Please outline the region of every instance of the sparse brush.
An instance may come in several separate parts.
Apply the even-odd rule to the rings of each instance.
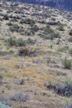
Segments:
[[[72,65],[72,63],[69,59],[65,58],[63,62],[64,68],[67,69],[71,69]]]
[[[65,31],[63,26],[61,26],[63,25],[59,26],[58,30],[61,31]]]
[[[69,35],[71,35],[72,37],[72,28],[69,33]]]
[[[10,47],[11,46],[21,46],[19,47],[24,46],[26,45],[26,42],[23,40],[22,39],[18,40],[11,38],[10,37],[7,41]]]
[[[66,78],[65,83],[66,83],[70,86],[72,87],[72,79],[68,78]]]
[[[29,56],[29,49],[27,48],[21,48],[19,51],[19,56]]]
[[[34,50],[26,47],[24,48],[20,48],[19,52],[18,53],[19,56],[35,56],[36,50]]]
[[[21,39],[22,40],[17,40],[17,45],[20,46],[25,46],[26,44],[26,42],[25,41]]]
[[[23,19],[19,22],[22,24],[26,23],[24,24],[30,24],[32,27],[35,23],[36,22],[32,19],[26,18],[28,19]]]
[[[69,42],[72,42],[72,37],[70,37],[69,40]]]
[[[72,57],[72,49],[69,49],[69,53]]]
[[[15,39],[9,38],[7,41],[10,46],[16,46],[17,44]]]
[[[9,20],[9,16],[8,15],[4,15],[3,19],[5,20]]]

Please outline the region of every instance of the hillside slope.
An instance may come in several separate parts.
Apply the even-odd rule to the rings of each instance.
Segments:
[[[49,6],[56,8],[61,9],[68,11],[72,11],[72,1],[70,0],[7,0],[10,1],[23,2],[27,3],[36,4],[44,5]]]
[[[0,2],[0,102],[1,102],[9,106],[11,106],[11,108],[66,108],[72,108],[66,106],[71,105],[72,87],[72,13],[55,9],[53,8],[35,5],[6,2]]]

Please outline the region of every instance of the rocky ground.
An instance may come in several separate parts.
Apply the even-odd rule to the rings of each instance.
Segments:
[[[11,106],[11,108],[66,108],[72,108],[71,106],[72,86],[72,13],[55,9],[48,7],[40,6],[36,5],[22,4],[7,2],[0,2],[0,102],[9,106]]]

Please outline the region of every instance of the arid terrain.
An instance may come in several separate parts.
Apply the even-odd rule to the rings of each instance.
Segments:
[[[11,1],[18,2],[22,3],[20,2],[25,3],[32,4],[43,5],[55,8],[67,11],[71,11],[72,13],[72,0],[5,0],[7,1]]]
[[[70,12],[63,11],[48,7],[44,6],[33,5],[27,4],[21,4],[9,2],[0,2],[0,102],[3,104],[10,106],[10,108],[72,108],[71,104],[72,98],[72,46],[72,13]],[[1,108],[7,108],[5,107],[0,107]],[[69,106],[71,107],[66,107]]]

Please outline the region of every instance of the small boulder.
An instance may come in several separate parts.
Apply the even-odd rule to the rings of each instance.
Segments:
[[[51,89],[55,90],[55,88],[56,88],[54,83],[46,81],[44,84],[44,85],[47,89]]]
[[[23,79],[19,80],[14,81],[15,84],[24,85],[25,84],[25,80]]]

